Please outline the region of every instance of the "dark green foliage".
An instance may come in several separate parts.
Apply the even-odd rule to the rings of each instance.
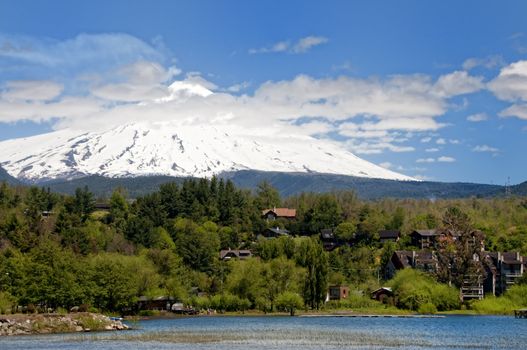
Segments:
[[[122,189],[113,192],[108,200],[109,210],[94,211],[94,197],[87,188],[78,189],[73,196],[59,196],[46,189],[0,186],[0,304],[34,305],[36,309],[85,305],[111,311],[134,312],[136,298],[169,295],[183,302],[226,310],[244,310],[254,307],[266,312],[280,309],[292,311],[287,304],[298,307],[296,292],[308,308],[319,308],[324,304],[328,283],[349,285],[366,295],[380,284],[381,272],[394,250],[408,248],[408,235],[413,229],[430,228],[468,232],[452,245],[447,240],[441,250],[457,252],[444,263],[456,265],[453,275],[438,276],[440,280],[457,284],[460,276],[470,274],[474,228],[486,233],[486,249],[527,252],[527,212],[524,198],[445,200],[401,200],[385,199],[375,202],[363,202],[352,192],[338,192],[326,194],[307,193],[277,201],[276,191],[267,184],[262,184],[260,194],[237,189],[231,181],[213,178],[209,181],[192,179],[164,185],[156,192],[128,201]],[[399,306],[425,312],[451,309],[457,305],[452,299],[451,290],[427,277],[424,282],[417,276],[416,283],[399,282],[401,300]],[[275,239],[255,239],[269,223],[261,218],[261,206],[275,204],[297,209],[297,219],[271,222],[291,231],[295,236],[309,235],[313,237],[282,237]],[[250,248],[257,257],[248,260],[227,262],[218,260],[220,248]],[[341,246],[329,252],[324,251],[318,238],[321,228],[333,228]],[[380,244],[377,234],[379,229],[401,229],[402,237],[398,243]],[[195,297],[195,291],[207,292],[210,297]],[[514,296],[515,300],[522,296],[519,290]]]
[[[277,189],[272,186],[268,181],[263,181],[258,184],[256,189],[256,193],[255,204],[259,210],[269,209],[271,208],[280,207],[280,195]]]

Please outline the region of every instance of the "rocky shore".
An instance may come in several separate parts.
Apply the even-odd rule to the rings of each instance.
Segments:
[[[118,320],[113,320],[106,316],[100,314],[88,313],[72,313],[63,315],[57,314],[38,314],[26,315],[22,314],[10,315],[0,315],[0,336],[39,334],[79,332],[100,331],[125,330],[129,327]]]

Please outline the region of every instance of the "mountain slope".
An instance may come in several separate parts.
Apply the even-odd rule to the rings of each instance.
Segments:
[[[11,185],[19,185],[20,183],[18,180],[8,174],[4,169],[0,167],[0,182],[5,182]]]
[[[289,173],[248,171],[239,171],[230,173],[223,173],[221,177],[230,179],[240,188],[255,189],[259,182],[266,180],[279,190],[280,194],[284,197],[305,192],[327,192],[341,190],[354,190],[361,199],[376,199],[388,197],[397,198],[448,198],[487,197],[502,196],[505,192],[504,187],[496,185],[461,183],[424,182],[412,181],[399,181],[325,174]],[[174,181],[179,183],[184,179],[165,176],[157,176],[126,178],[109,178],[98,176],[89,176],[67,181],[61,180],[39,183],[39,185],[50,188],[56,192],[73,194],[76,188],[87,186],[98,197],[109,197],[114,189],[119,187],[125,189],[129,197],[134,198],[157,190],[161,184]]]
[[[0,142],[0,165],[13,176],[26,182],[36,182],[44,180],[76,178],[91,175],[110,177],[126,177],[160,175],[179,177],[209,177],[215,174],[243,170],[339,174],[351,176],[397,180],[412,180],[412,178],[390,171],[359,158],[330,141],[295,135],[268,135],[264,129],[248,134],[248,130],[233,126],[223,127],[177,125],[173,122],[145,122],[125,125],[100,132],[80,132],[68,129],[31,137]]]

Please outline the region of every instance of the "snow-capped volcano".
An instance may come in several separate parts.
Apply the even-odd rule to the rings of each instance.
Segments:
[[[66,129],[32,137],[16,139],[0,142],[0,165],[11,175],[21,180],[34,182],[45,179],[69,178],[90,175],[100,175],[110,177],[123,177],[157,175],[207,177],[227,171],[251,170],[287,172],[313,172],[398,180],[414,180],[409,177],[388,170],[357,157],[331,141],[304,136],[248,134],[243,130],[231,127],[207,126],[182,126],[172,122],[141,122],[113,128],[100,132],[82,132]]]

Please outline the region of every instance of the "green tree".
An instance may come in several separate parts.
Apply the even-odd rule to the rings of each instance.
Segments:
[[[261,210],[277,207],[279,207],[281,203],[280,195],[277,189],[272,186],[268,181],[264,180],[257,185],[255,203],[258,209]]]
[[[286,311],[290,313],[290,316],[294,316],[296,310],[302,307],[304,302],[301,296],[296,293],[290,292],[285,292],[278,295],[276,302],[278,308]]]
[[[297,254],[297,262],[306,269],[306,276],[303,289],[303,295],[305,303],[310,307],[318,310],[324,301],[326,296],[328,284],[328,267],[329,267],[327,254],[316,240],[312,239],[306,239],[300,244],[298,253]]]
[[[343,222],[336,227],[334,233],[336,238],[341,241],[348,242],[353,240],[356,232],[356,225],[350,222]]]
[[[193,269],[204,272],[212,272],[214,261],[218,258],[220,243],[217,226],[211,222],[207,222],[200,226],[187,219],[177,219],[174,224],[174,228],[175,240],[178,253],[182,258],[185,264]]]

